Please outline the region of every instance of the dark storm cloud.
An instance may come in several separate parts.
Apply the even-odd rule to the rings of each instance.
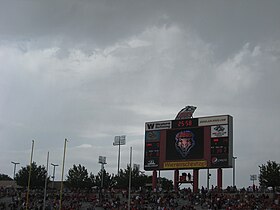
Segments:
[[[67,44],[72,45],[83,43],[89,43],[98,46],[107,45],[115,42],[121,39],[124,39],[132,34],[137,33],[143,30],[149,22],[150,17],[146,16],[146,12],[151,13],[153,9],[143,2],[136,1],[129,3],[122,1],[124,3],[113,1],[83,1],[64,1],[5,1],[2,5],[0,10],[1,18],[0,22],[1,28],[1,36],[5,39],[37,39],[43,37],[47,38],[52,36],[63,39]]]
[[[60,38],[64,44],[68,46],[77,46],[82,45],[85,49],[87,45],[100,46],[109,45],[117,41],[123,40],[142,31],[148,26],[174,23],[194,29],[202,39],[215,45],[219,56],[223,56],[225,52],[232,53],[240,48],[249,41],[255,44],[275,38],[277,38],[280,29],[279,24],[280,15],[278,11],[279,5],[278,1],[231,1],[227,2],[218,0],[210,1],[126,1],[88,1],[84,0],[80,1],[65,0],[55,1],[34,1],[30,0],[18,1],[2,1],[0,12],[0,34],[4,39],[25,40],[45,38],[48,43],[50,36]]]

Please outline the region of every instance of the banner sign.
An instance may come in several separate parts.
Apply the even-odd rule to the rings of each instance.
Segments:
[[[224,116],[220,116],[208,117],[198,118],[198,126],[208,126],[215,125],[228,124],[228,116],[226,115]]]
[[[191,161],[175,162],[164,162],[164,164],[163,168],[166,169],[189,168],[203,168],[207,166],[207,161],[203,160],[199,160],[201,161]]]

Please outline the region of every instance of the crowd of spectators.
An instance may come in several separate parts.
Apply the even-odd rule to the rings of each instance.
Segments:
[[[215,188],[208,190],[202,187],[199,193],[193,193],[190,188],[182,189],[177,192],[171,191],[160,191],[143,190],[131,193],[130,202],[128,206],[128,195],[127,191],[91,191],[70,191],[66,190],[63,192],[62,207],[63,210],[93,210],[99,208],[114,210],[124,210],[129,208],[132,210],[143,210],[147,209],[160,210],[173,210],[196,209],[205,209],[209,210],[222,209],[228,210],[239,209],[270,209],[275,210],[280,209],[279,198],[271,193],[260,192],[259,189],[253,191],[249,189],[251,188],[238,190],[234,187],[229,187],[222,191]],[[26,209],[26,190],[9,188],[8,189],[0,188],[0,210],[5,209],[13,210]],[[30,190],[29,197],[28,209],[37,210],[43,209],[44,194],[43,190]],[[50,210],[59,209],[60,199],[59,191],[53,190],[48,190],[46,198],[45,207],[46,210]]]
[[[184,198],[188,200],[191,204],[195,206],[199,206],[203,209],[227,209],[225,210],[242,209],[254,210],[261,209],[280,209],[279,198],[275,197],[272,193],[263,193],[259,191],[252,192],[249,188],[245,190],[246,189],[237,190],[236,188],[228,187],[225,191],[220,191],[216,189],[212,190],[206,190],[202,188],[199,194],[194,194],[189,191],[184,193]]]

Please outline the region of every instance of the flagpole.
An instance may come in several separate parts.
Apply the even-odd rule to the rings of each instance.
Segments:
[[[29,195],[30,187],[31,173],[32,169],[31,171],[32,165],[33,154],[34,148],[34,140],[32,140],[32,147],[31,151],[30,166],[29,170],[28,185],[27,189],[26,204],[26,210],[28,209],[29,201]]]
[[[63,185],[64,170],[65,159],[66,151],[66,147],[67,139],[65,139],[64,146],[64,153],[63,157],[62,170],[61,182],[60,195],[59,210],[63,209],[62,208],[62,199]]]

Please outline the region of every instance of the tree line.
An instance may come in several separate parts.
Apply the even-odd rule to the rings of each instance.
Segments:
[[[105,169],[101,169],[95,176],[93,173],[89,173],[85,166],[80,164],[76,165],[74,163],[73,167],[68,170],[68,173],[64,182],[65,186],[73,190],[78,190],[101,189],[101,185],[103,189],[127,189],[129,180],[130,170],[129,164],[126,169],[120,169],[119,175],[109,174]],[[31,165],[30,188],[33,189],[44,189],[47,173],[45,166],[37,165],[35,161]],[[131,168],[131,177],[132,181],[131,186],[134,190],[137,190],[148,185],[151,185],[152,181],[152,176],[148,176],[141,172],[138,167],[133,167],[135,168]],[[26,188],[28,184],[30,165],[25,166],[27,167],[22,167],[15,176],[14,180],[16,181],[17,185]],[[173,182],[161,176],[160,180],[161,188],[164,190],[173,190]],[[8,176],[0,173],[0,180],[13,180]],[[52,183],[51,176],[47,176],[47,183]]]
[[[88,173],[88,170],[80,164],[78,165],[73,165],[73,167],[69,169],[68,174],[65,181],[66,186],[71,189],[85,189],[100,188],[102,183],[104,189],[109,189],[113,188],[118,189],[127,189],[129,183],[130,166],[128,165],[126,169],[120,169],[119,175],[109,174],[105,169],[100,171],[95,175],[92,173]],[[274,192],[280,190],[280,164],[270,160],[265,164],[259,166],[260,173],[259,174],[259,184],[261,188],[266,188],[271,187]],[[43,166],[37,166],[36,162],[32,162],[31,167],[30,188],[38,189],[44,187],[47,174],[47,169]],[[131,168],[132,188],[136,190],[147,185],[151,185],[152,181],[152,176],[148,176],[139,170],[136,166],[135,168]],[[30,169],[30,165],[25,166],[27,167],[23,167],[19,170],[14,179],[19,186],[23,187],[27,187],[28,183],[29,173]],[[169,190],[173,189],[173,181],[161,177],[159,181],[163,190]],[[14,180],[8,176],[4,174],[0,174],[0,180]],[[47,178],[47,182],[51,182],[49,175]]]

